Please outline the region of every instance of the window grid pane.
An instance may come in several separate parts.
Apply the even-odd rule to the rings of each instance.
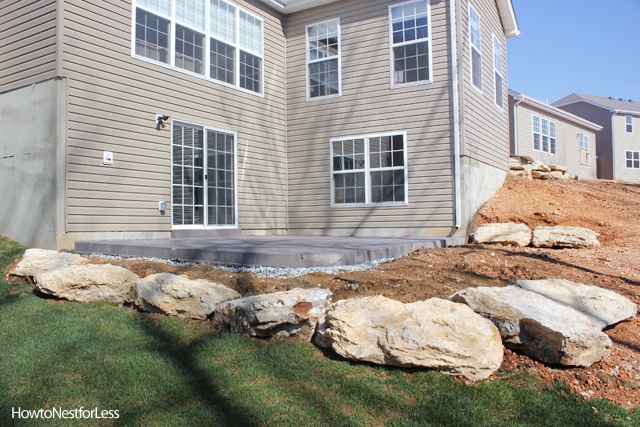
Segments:
[[[339,22],[337,19],[328,22],[312,25],[307,27],[307,35],[308,85],[309,98],[336,95],[340,94],[339,59]]]
[[[182,24],[192,27],[201,31],[205,31],[205,0],[176,0],[175,10],[176,8],[176,21]]]
[[[210,77],[214,79],[222,81],[231,84],[235,83],[235,49],[234,47],[211,38],[210,63]]]
[[[335,140],[331,142],[332,154],[334,194],[334,204],[342,204],[395,203],[406,201],[405,163],[404,156],[404,135],[389,135],[345,140]],[[369,169],[369,174],[354,171]],[[371,200],[366,200],[368,187]]]
[[[430,52],[429,27],[429,15],[427,1],[421,0],[390,8],[390,22],[393,45],[393,84],[400,84],[410,83],[430,80],[430,70],[429,66]]]
[[[175,66],[199,74],[204,74],[204,36],[194,31],[176,24],[176,36],[175,47],[176,51],[175,58]]]
[[[481,47],[480,17],[473,7],[469,6],[469,37],[471,48],[471,72],[472,82],[474,86],[481,90],[482,88],[482,70]]]
[[[262,59],[256,56],[240,50],[240,87],[256,92],[261,92],[261,81]]]
[[[164,63],[168,63],[169,59],[169,33],[170,21],[169,21],[137,8],[136,13],[136,33],[135,54]]]
[[[221,0],[211,0],[210,5],[210,36],[228,43],[235,43],[236,37],[236,15],[235,17],[236,8],[228,3]]]

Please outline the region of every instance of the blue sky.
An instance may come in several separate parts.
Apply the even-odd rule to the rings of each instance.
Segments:
[[[640,100],[640,0],[512,0],[521,32],[520,36],[507,40],[509,88],[542,101],[553,102],[573,92],[601,96]]]

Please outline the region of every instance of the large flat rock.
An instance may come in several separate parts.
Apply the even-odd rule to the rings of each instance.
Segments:
[[[557,302],[537,293],[525,290],[517,286],[506,287],[489,287],[469,288],[457,292],[449,298],[453,301],[466,304],[476,312],[489,319],[498,327],[505,345],[547,363],[574,366],[588,366],[610,355],[612,343],[608,336],[601,331],[600,326],[578,310]]]
[[[503,356],[503,348],[499,332],[491,322],[478,315],[466,306],[437,298],[406,304],[380,296],[337,301],[332,305],[320,327],[316,341],[319,346],[330,348],[343,357],[354,360],[392,366],[434,368],[450,374],[461,375],[472,380],[485,379],[500,367]]]

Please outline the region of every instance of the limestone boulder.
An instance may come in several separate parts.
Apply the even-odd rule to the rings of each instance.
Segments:
[[[598,234],[594,231],[586,228],[565,226],[538,226],[533,230],[532,239],[532,246],[537,247],[543,247],[552,248],[556,247],[567,248],[580,248],[601,246],[597,238]]]
[[[547,166],[549,167],[551,171],[557,171],[563,173],[569,172],[568,171],[568,167],[563,165],[548,164],[550,165]]]
[[[212,314],[212,323],[217,329],[228,330],[232,332],[245,334],[256,337],[270,337],[275,336],[286,337],[294,335],[303,340],[310,341],[315,331],[317,323],[322,317],[330,304],[330,299],[332,294],[330,290],[321,288],[303,289],[296,288],[288,291],[245,297],[225,302],[217,306]]]
[[[83,302],[104,301],[122,303],[126,301],[132,285],[140,277],[124,268],[107,264],[101,265],[87,264],[85,265],[74,265],[66,266],[36,274],[34,278],[34,283],[40,292],[73,301]]]
[[[51,270],[65,266],[86,264],[90,261],[80,255],[52,250],[35,248],[31,249],[27,249],[24,254],[22,259],[18,263],[9,273],[10,275],[28,278],[32,278],[38,273]]]
[[[473,235],[473,241],[477,243],[493,243],[508,244],[520,246],[528,246],[531,241],[531,231],[525,224],[507,223],[492,223],[483,225],[477,228]]]
[[[528,291],[516,286],[490,287],[468,288],[451,295],[450,300],[466,304],[476,312],[489,319],[497,326],[505,345],[546,363],[586,367],[608,356],[611,351],[612,342],[590,318],[577,310],[554,301],[534,292]]]
[[[502,363],[503,349],[499,332],[491,322],[473,312],[469,307],[437,298],[406,304],[380,296],[368,297],[338,301],[332,305],[320,327],[316,339],[318,345],[332,349],[341,356],[353,360],[402,367],[424,367],[437,369],[449,374],[460,375],[472,380],[485,379],[497,370]]]
[[[532,170],[531,173],[532,178],[534,179],[547,180],[552,178],[552,175],[550,171]]]
[[[142,310],[161,313],[178,317],[204,320],[212,313],[217,305],[225,301],[240,298],[239,293],[223,285],[204,280],[190,280],[187,276],[168,273],[159,273],[137,280],[132,286],[129,301]]]
[[[637,312],[637,305],[625,297],[607,289],[559,279],[549,280],[518,280],[516,285],[525,290],[537,293],[547,298],[573,308],[581,312],[600,328],[604,328],[635,316]]]

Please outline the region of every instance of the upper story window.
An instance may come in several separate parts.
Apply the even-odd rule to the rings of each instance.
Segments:
[[[263,90],[263,20],[223,0],[135,0],[135,28],[133,52],[134,56],[141,57],[252,92],[261,94]]]
[[[431,65],[430,11],[428,0],[417,0],[389,7],[390,21],[392,72],[392,87],[397,86],[431,81]]]
[[[630,115],[626,115],[625,118],[626,129],[626,133],[633,133],[633,117]]]
[[[638,151],[627,151],[625,152],[626,156],[626,168],[635,169],[640,169],[640,152]]]
[[[340,95],[341,91],[340,74],[340,25],[339,18],[324,22],[306,26],[307,42],[307,66],[308,98],[319,98]]]
[[[556,123],[545,118],[533,115],[533,150],[545,152],[552,154],[557,154],[556,125]]]
[[[482,66],[481,43],[480,16],[473,7],[469,4],[469,36],[471,60],[471,78],[473,86],[482,91]]]
[[[493,38],[494,67],[495,102],[496,106],[502,109],[504,106],[504,94],[503,63],[503,46],[499,39],[494,35]]]
[[[579,134],[579,141],[580,163],[586,165],[590,165],[591,156],[590,151],[590,139],[588,135],[583,134]]]
[[[407,204],[407,176],[405,134],[401,134],[377,135],[331,140],[331,147],[332,205],[399,204]]]

